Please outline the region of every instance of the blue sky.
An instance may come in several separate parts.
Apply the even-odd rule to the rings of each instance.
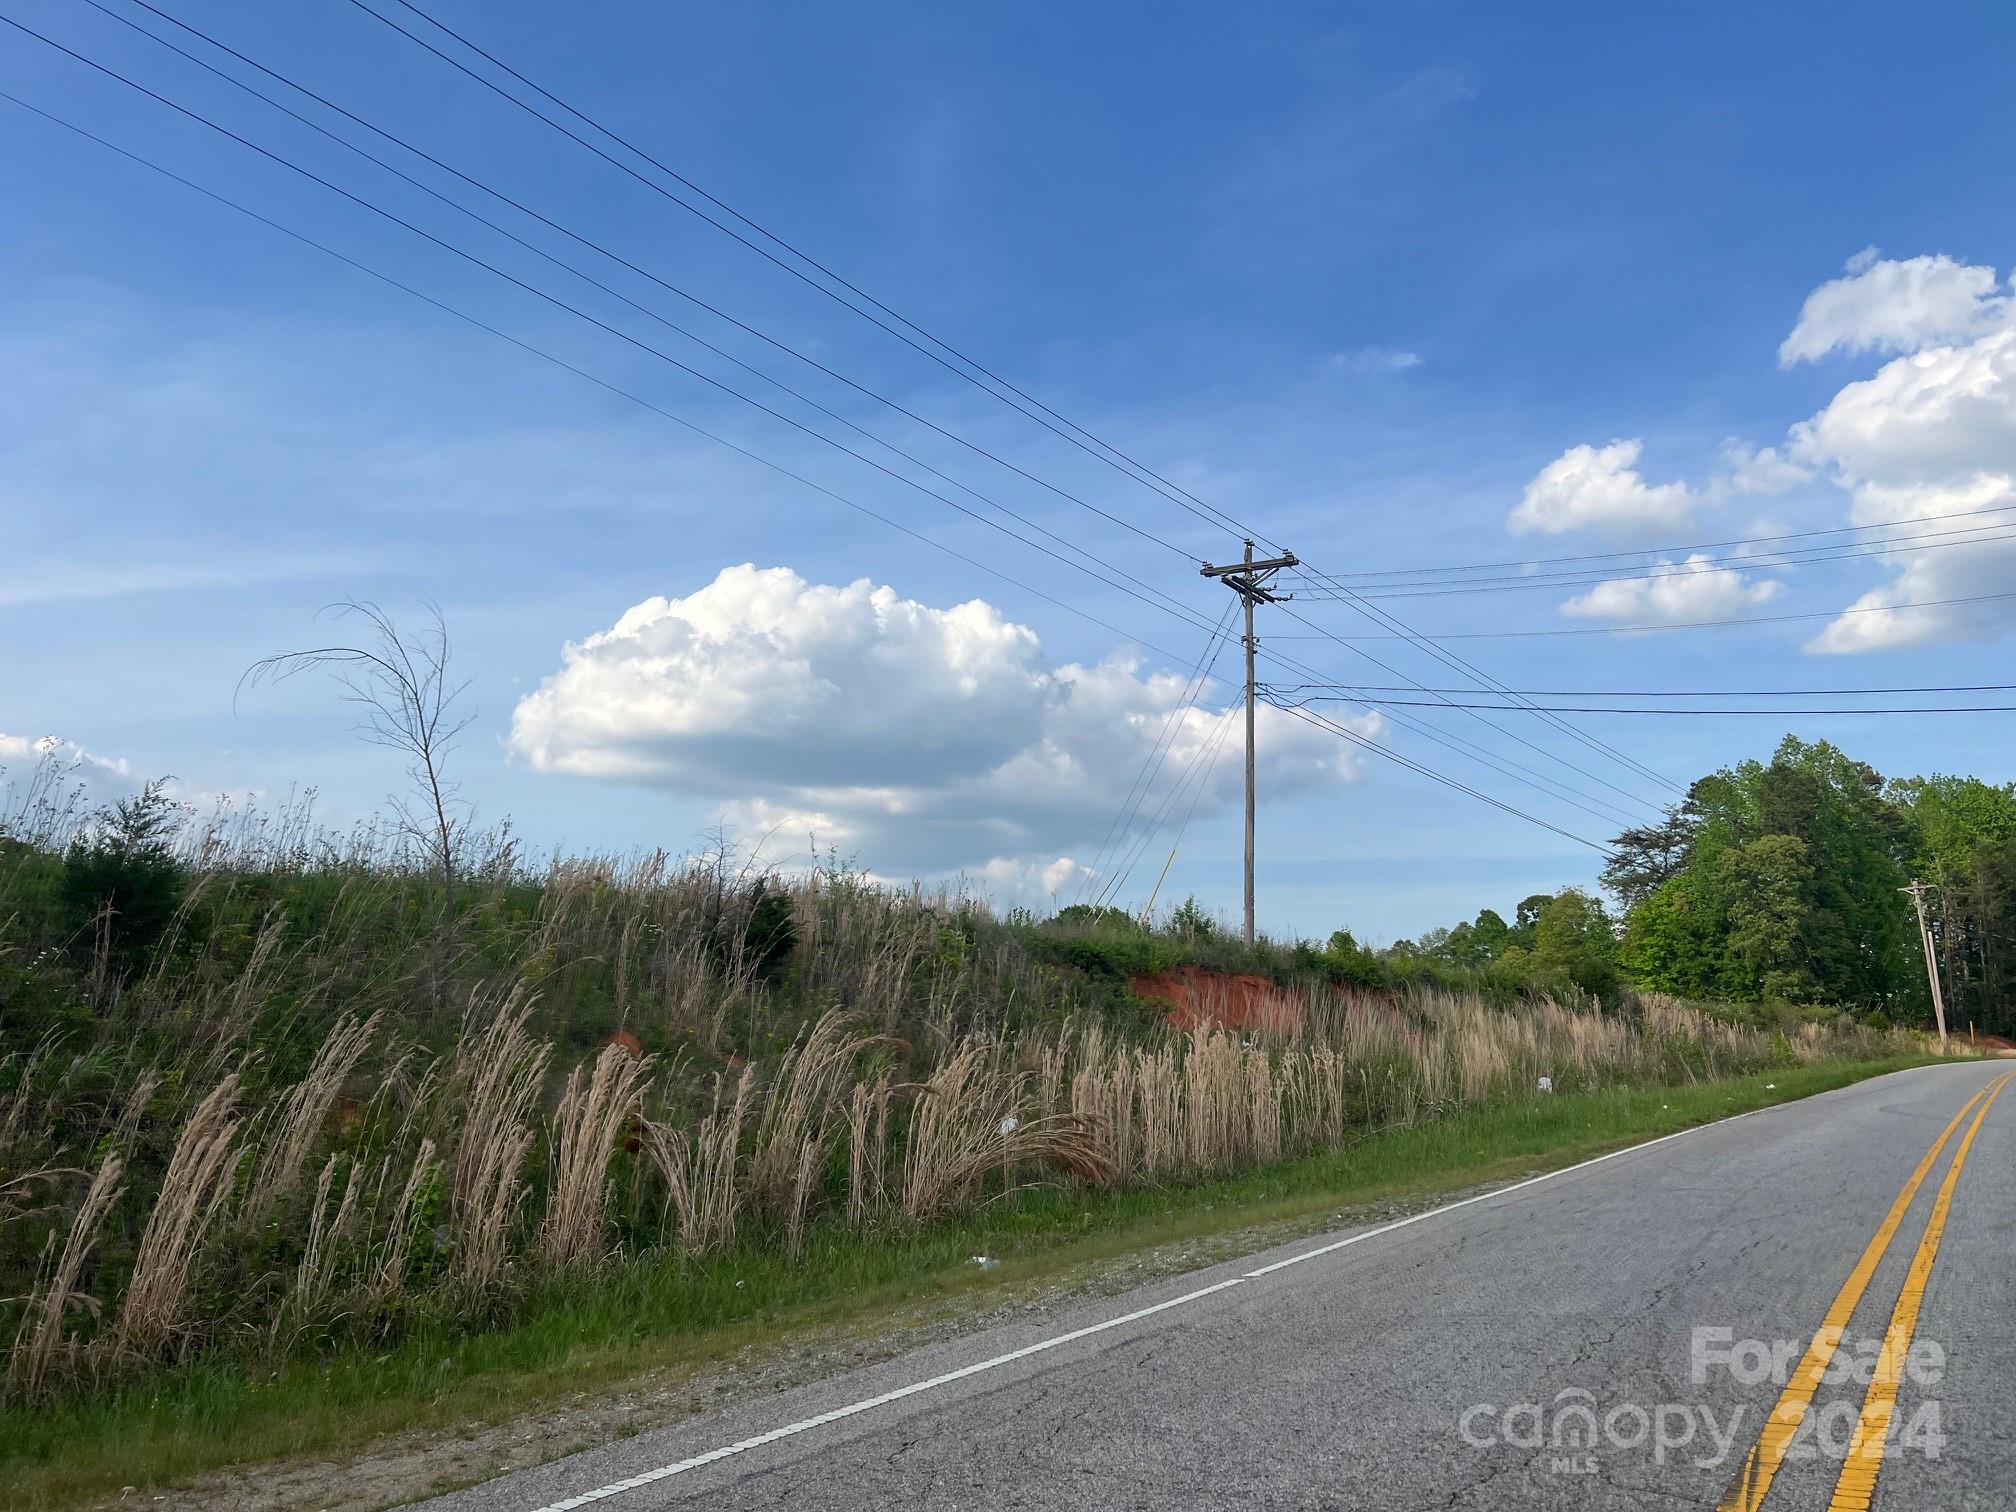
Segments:
[[[1331,573],[1601,552],[1952,514],[2016,501],[2016,355],[2007,300],[2016,210],[1997,189],[2015,108],[1997,105],[2016,22],[1999,6],[1704,8],[1683,14],[1603,7],[1092,7],[1082,14],[924,7],[553,8],[441,0],[440,18],[1087,429]],[[302,681],[232,700],[250,660],[319,637],[316,606],[345,597],[444,609],[477,718],[459,759],[466,795],[541,845],[681,847],[723,817],[787,855],[812,831],[890,876],[967,870],[1004,895],[1071,897],[1157,734],[1200,762],[1219,728],[1208,713],[1168,716],[1204,632],[1006,539],[11,30],[0,42],[0,86],[776,461],[1024,585],[892,530],[1,101],[7,235],[0,243],[0,737],[48,736],[200,792],[317,788],[332,823],[367,812],[397,777],[323,686]],[[162,8],[951,431],[1201,559],[1226,560],[1237,542],[1030,424],[449,69],[344,0],[279,7],[169,0]],[[1281,718],[1263,724],[1263,924],[1387,939],[1595,875],[1596,853]],[[1514,687],[1627,690],[1974,683],[2007,666],[2009,604],[1734,629],[1452,641],[1452,649]],[[1995,542],[1763,572],[1386,600],[1414,629],[1467,635],[1907,604],[2016,586],[2016,554]],[[694,365],[746,382],[715,359],[81,3],[12,0],[7,13]],[[607,264],[596,276],[1213,620],[1229,597],[1172,554],[844,390]],[[1675,783],[1798,733],[1832,738],[1881,769],[2013,775],[2005,718],[1576,718],[1576,725]],[[1545,725],[1401,711],[1636,816],[1667,791]],[[1236,764],[1229,744],[1205,786],[1164,891],[1237,904]],[[1600,839],[1618,826],[1348,707],[1355,729],[1564,828]],[[1396,683],[1332,641],[1269,641],[1336,680]],[[1403,642],[1365,648],[1434,687],[1455,676]],[[1345,603],[1296,606],[1340,636],[1375,632]],[[516,219],[512,225],[573,260],[593,258]],[[106,9],[173,34],[127,0]],[[1262,632],[1316,634],[1276,612]],[[1169,833],[1141,847],[1151,881]]]

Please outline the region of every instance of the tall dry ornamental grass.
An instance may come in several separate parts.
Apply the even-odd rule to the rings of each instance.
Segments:
[[[531,1035],[534,993],[476,994],[455,1043],[434,1059],[386,1049],[384,1088],[348,1126],[334,1116],[338,1093],[374,1040],[371,1022],[341,1017],[295,1083],[270,1089],[257,1140],[244,1139],[242,1076],[231,1072],[193,1106],[152,1189],[135,1195],[149,1216],[103,1332],[76,1326],[85,1263],[129,1174],[113,1154],[84,1188],[59,1254],[21,1316],[7,1373],[9,1395],[31,1399],[79,1372],[165,1357],[183,1339],[220,1341],[264,1307],[266,1336],[280,1342],[344,1319],[389,1320],[434,1294],[456,1310],[614,1254],[610,1206],[617,1175],[638,1192],[649,1245],[692,1256],[772,1241],[795,1253],[816,1221],[856,1228],[925,1222],[1033,1182],[1096,1186],[1185,1180],[1320,1149],[1461,1106],[1533,1097],[1542,1076],[1561,1090],[1670,1082],[1895,1046],[1814,1026],[1787,1040],[1721,1023],[1679,1004],[1655,1003],[1636,1021],[1541,1002],[1512,1011],[1438,993],[1392,1003],[1359,998],[1315,1003],[1304,1024],[1258,1037],[1211,1029],[1121,1037],[1097,1020],[1014,1036],[974,1031],[919,1048],[834,1011],[820,1016],[765,1065],[718,1074],[697,1114],[677,1116],[679,1071],[613,1043],[552,1082],[553,1047]],[[293,1212],[303,1237],[295,1262],[237,1305],[215,1285],[226,1236],[246,1234],[249,1217]],[[279,1195],[311,1159],[319,1177],[291,1206]],[[925,1074],[900,1083],[890,1073],[898,1054]],[[543,1196],[536,1225],[522,1215],[535,1190]],[[254,1182],[234,1208],[238,1179]]]
[[[29,1297],[14,1342],[5,1379],[8,1397],[15,1399],[33,1399],[41,1395],[62,1355],[74,1369],[77,1355],[77,1338],[67,1333],[68,1315],[73,1304],[84,1303],[96,1309],[78,1290],[79,1278],[108,1210],[121,1194],[119,1184],[124,1166],[122,1156],[114,1150],[101,1163],[76,1211],[65,1242],[46,1283]]]
[[[534,1042],[525,1030],[534,1000],[522,992],[489,1007],[486,1023],[480,1001],[466,1021],[447,1085],[462,1122],[455,1148],[450,1196],[451,1277],[469,1299],[484,1297],[502,1281],[513,1252],[514,1231],[527,1191],[524,1166],[535,1144],[534,1118],[551,1048]]]
[[[603,1258],[607,1248],[609,1166],[623,1133],[640,1118],[643,1089],[649,1080],[652,1064],[618,1043],[605,1046],[590,1068],[577,1066],[569,1073],[553,1118],[553,1160],[545,1216],[538,1237],[539,1256],[550,1269],[563,1270]]]
[[[231,1194],[232,1160],[239,1123],[235,1115],[240,1079],[234,1071],[200,1102],[184,1127],[153,1203],[111,1339],[115,1351],[146,1357],[159,1355],[184,1324],[184,1308],[210,1227]]]
[[[735,1081],[733,1093],[725,1093],[723,1079],[716,1077],[713,1109],[690,1128],[655,1136],[651,1147],[667,1186],[669,1200],[675,1214],[676,1243],[681,1252],[695,1256],[728,1247],[735,1238],[746,1194],[746,1168],[740,1156],[756,1093],[754,1067],[745,1067]]]

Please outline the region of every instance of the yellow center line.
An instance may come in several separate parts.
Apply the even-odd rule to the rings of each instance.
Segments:
[[[1782,1464],[1858,1304],[1914,1198],[1953,1133],[1972,1111],[2016,1073],[2008,1073],[1968,1100],[1937,1137],[1904,1184],[1882,1222],[1836,1296],[1821,1325],[1767,1419],[1735,1479],[1717,1505],[1717,1512],[1757,1512]]]
[[[1871,1506],[1886,1447],[1900,1382],[1933,1266],[1939,1249],[1957,1182],[1975,1138],[1997,1096],[2010,1079],[2007,1075],[1993,1085],[1962,1140],[1940,1188],[1903,1284],[1857,1421],[1857,1426],[1829,1504],[1829,1512],[1864,1512]]]

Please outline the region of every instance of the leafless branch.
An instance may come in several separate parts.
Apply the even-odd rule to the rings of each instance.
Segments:
[[[364,644],[331,644],[277,653],[255,662],[240,679],[240,691],[316,670],[328,671],[343,691],[342,698],[362,711],[354,730],[366,742],[399,752],[406,758],[410,795],[391,797],[390,808],[401,832],[423,849],[441,880],[445,900],[452,914],[459,841],[468,819],[456,785],[445,776],[445,760],[473,718],[454,707],[469,685],[449,680],[450,644],[444,619],[437,605],[427,604],[428,626],[415,635],[402,634],[390,616],[374,602],[350,601],[328,606],[323,613],[360,621],[372,633]]]

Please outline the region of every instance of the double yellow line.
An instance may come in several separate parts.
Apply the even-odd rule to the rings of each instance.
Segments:
[[[1918,1191],[1961,1123],[1974,1115],[1940,1187],[1896,1303],[1828,1512],[1862,1512],[1871,1506],[1901,1376],[1961,1169],[1991,1105],[2016,1074],[2010,1071],[1973,1096],[1948,1123],[1914,1169],[1840,1290],[1716,1512],[1758,1512],[1789,1450],[1858,1305]]]

